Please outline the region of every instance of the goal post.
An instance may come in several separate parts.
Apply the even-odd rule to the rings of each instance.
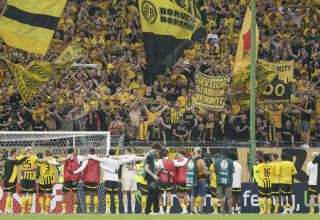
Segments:
[[[93,148],[97,150],[101,154],[106,154],[109,152],[111,145],[111,137],[110,132],[88,132],[84,131],[76,132],[31,132],[23,131],[19,132],[7,131],[2,131],[0,134],[0,148],[10,151],[10,148],[16,148],[20,151],[23,147],[33,147],[36,149],[51,149],[57,152],[63,153],[67,149],[71,147],[75,148],[79,154],[85,154],[89,148]]]

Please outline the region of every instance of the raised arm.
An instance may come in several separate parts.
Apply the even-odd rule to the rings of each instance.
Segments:
[[[178,160],[173,160],[174,162],[174,166],[176,167],[180,167],[185,166],[188,160],[186,157],[185,159],[180,162],[176,161]]]
[[[104,164],[100,163],[100,168],[105,171],[108,172],[113,173],[117,173],[117,170],[113,169],[109,167]]]
[[[97,161],[101,163],[103,163],[109,160],[107,159],[109,158],[100,158],[95,155],[91,155],[89,154],[88,156],[89,158]]]
[[[77,174],[82,172],[87,166],[88,162],[88,160],[84,160],[82,163],[82,164],[77,170],[73,171],[73,174]]]

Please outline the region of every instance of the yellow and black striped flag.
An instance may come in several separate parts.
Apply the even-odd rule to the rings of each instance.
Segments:
[[[67,0],[7,0],[7,8],[4,14],[0,18],[0,37],[9,45],[32,53],[44,55],[47,53],[55,30],[66,3]]]

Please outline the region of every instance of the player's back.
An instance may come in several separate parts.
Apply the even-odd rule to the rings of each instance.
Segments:
[[[53,178],[55,166],[46,162],[36,164],[39,166],[39,175],[40,173],[39,183],[43,185],[51,184],[53,180]],[[50,158],[51,161],[58,161],[54,158]]]
[[[276,161],[272,162],[269,164],[272,166],[271,171],[271,184],[279,184],[279,176],[277,174],[277,170],[279,169],[280,163]]]
[[[136,167],[134,159],[133,161],[127,163],[122,166],[122,180],[123,178],[130,179],[135,179],[136,177],[136,171],[135,167]]]
[[[280,180],[280,184],[292,184],[292,176],[296,174],[297,173],[296,169],[294,165],[291,161],[281,161],[279,165],[278,171],[277,173],[279,176]]]
[[[33,155],[29,157],[22,163],[21,167],[24,169],[33,169],[29,171],[23,171],[21,178],[22,179],[35,180],[36,178],[36,170],[38,157],[37,157]],[[21,158],[17,157],[18,160]]]
[[[260,187],[266,188],[270,188],[271,186],[271,175],[272,165],[269,163],[261,163],[260,165],[259,163],[258,169],[257,167],[258,171],[260,180],[258,184],[259,184]]]

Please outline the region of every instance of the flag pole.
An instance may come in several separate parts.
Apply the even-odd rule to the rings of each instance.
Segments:
[[[250,170],[252,171],[255,164],[256,158],[256,144],[255,137],[256,129],[255,124],[256,102],[256,52],[256,39],[256,5],[256,0],[250,0],[251,15],[251,37],[250,64]]]

